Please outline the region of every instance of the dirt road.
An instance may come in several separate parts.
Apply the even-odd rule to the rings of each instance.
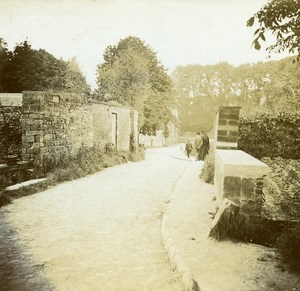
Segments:
[[[64,183],[44,192],[17,200],[4,209],[7,218],[12,227],[16,230],[35,265],[43,266],[44,273],[50,282],[59,290],[183,290],[177,272],[172,270],[162,245],[160,227],[164,208],[176,183],[190,162],[172,158],[172,151],[179,150],[172,148],[147,150],[146,161],[138,163],[130,163],[110,168],[85,178],[70,182]]]

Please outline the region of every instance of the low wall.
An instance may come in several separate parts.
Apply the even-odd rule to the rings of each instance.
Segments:
[[[261,208],[263,201],[263,177],[268,174],[270,170],[268,166],[262,162],[242,151],[238,150],[218,150],[217,148],[215,155],[215,176],[214,181],[218,204],[221,205],[224,198],[226,198],[236,203],[245,212],[249,214],[258,215],[260,214]]]

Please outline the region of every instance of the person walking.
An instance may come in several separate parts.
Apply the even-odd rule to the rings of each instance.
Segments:
[[[203,142],[203,140],[201,136],[200,132],[198,132],[195,139],[194,144],[196,151],[196,161],[202,160],[201,159],[201,150]]]
[[[206,132],[202,132],[202,144],[200,152],[200,159],[204,161],[205,158],[209,151],[210,145],[209,137],[208,136]]]
[[[188,159],[189,158],[191,153],[193,149],[193,146],[190,140],[188,140],[188,141],[185,148]]]

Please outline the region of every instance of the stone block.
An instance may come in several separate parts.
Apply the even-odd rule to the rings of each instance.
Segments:
[[[228,125],[238,126],[238,121],[234,120],[229,120],[228,123]]]
[[[35,135],[26,135],[22,137],[22,140],[25,144],[26,143],[34,142],[35,141],[34,136]]]
[[[242,196],[246,198],[253,198],[255,193],[255,179],[251,178],[242,178]]]
[[[237,138],[236,137],[228,136],[218,136],[218,141],[225,142],[233,143],[237,141]]]
[[[218,130],[218,136],[227,136],[228,131],[224,130]]]
[[[228,119],[237,120],[239,120],[239,114],[234,114],[230,113],[228,116]]]
[[[238,132],[236,131],[229,131],[229,137],[232,137],[237,138],[238,136]]]
[[[235,203],[240,201],[241,192],[242,186],[241,177],[229,176],[225,176],[224,179],[224,197],[225,197],[235,202]]]

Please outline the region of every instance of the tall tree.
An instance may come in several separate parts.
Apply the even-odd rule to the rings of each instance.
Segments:
[[[36,50],[32,49],[30,44],[26,41],[16,46],[13,52],[8,52],[8,58],[3,67],[2,74],[3,86],[2,91],[16,93],[28,90],[31,91],[70,91],[70,92],[86,94],[88,90],[88,86],[85,80],[81,73],[73,70],[65,61],[56,59],[54,56],[42,49]]]
[[[3,79],[2,81],[3,74],[3,70],[6,63],[8,59],[8,50],[6,41],[2,38],[0,38],[0,92],[4,91],[3,90]]]
[[[130,36],[119,41],[118,45],[107,47],[104,53],[104,63],[98,66],[97,71],[97,83],[98,87],[97,94],[97,98],[103,101],[114,101],[124,105],[132,106],[138,110],[140,115],[140,131],[144,133],[155,134],[156,130],[166,128],[167,124],[171,119],[171,114],[170,110],[171,104],[171,95],[172,83],[164,68],[158,60],[156,54],[151,48],[138,38]]]
[[[259,26],[254,35],[255,37],[253,42],[255,49],[259,50],[261,47],[261,42],[266,40],[265,34],[269,31],[276,37],[275,43],[267,47],[267,51],[278,53],[287,50],[291,53],[297,53],[297,60],[300,61],[300,0],[269,0],[267,4],[265,5],[247,21],[247,25],[251,27],[257,21]]]

